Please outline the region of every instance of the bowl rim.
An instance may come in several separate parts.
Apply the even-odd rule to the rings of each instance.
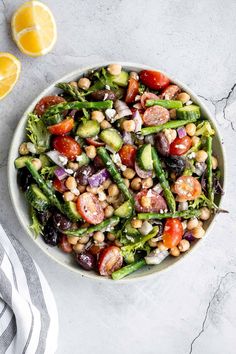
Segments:
[[[188,86],[177,79],[171,76],[164,71],[160,70],[155,67],[139,63],[116,61],[107,61],[89,65],[88,66],[76,69],[64,75],[47,86],[30,104],[25,110],[16,126],[11,142],[8,154],[7,167],[8,191],[9,189],[10,198],[17,218],[23,229],[30,237],[32,241],[36,241],[28,226],[22,221],[18,211],[14,194],[14,187],[11,180],[12,171],[14,170],[14,144],[17,143],[17,139],[21,126],[26,119],[28,113],[32,111],[38,101],[43,97],[55,89],[55,85],[60,81],[68,81],[71,77],[80,76],[89,70],[107,66],[113,63],[119,64],[123,67],[134,67],[138,70],[142,70],[146,69],[160,72],[169,77],[170,81],[184,89],[192,97],[194,102],[198,104],[205,111],[207,116],[213,124],[221,144],[222,162],[224,172],[223,179],[223,183],[224,195],[221,196],[219,203],[219,208],[222,203],[226,194],[227,176],[227,172],[225,148],[220,134],[218,124],[215,118],[203,101]],[[66,264],[62,261],[58,259],[48,250],[39,243],[36,243],[39,248],[49,257],[65,268],[83,277],[89,278],[98,281],[102,281],[111,282],[115,284],[127,283],[141,281],[154,276],[160,275],[178,265],[188,256],[200,246],[201,246],[204,240],[211,232],[215,224],[217,215],[215,215],[207,229],[204,238],[199,240],[188,252],[182,254],[181,258],[172,264],[168,265],[163,269],[147,274],[140,273],[139,276],[132,278],[127,277],[117,281],[88,272],[84,273],[78,268],[73,267],[72,265]]]

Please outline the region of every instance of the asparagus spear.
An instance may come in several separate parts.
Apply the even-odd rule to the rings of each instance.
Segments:
[[[174,213],[176,210],[176,205],[174,197],[170,189],[170,186],[168,180],[166,179],[164,171],[161,165],[161,161],[160,161],[157,153],[155,149],[156,148],[152,148],[152,152],[153,166],[160,183],[163,190],[164,195],[168,206],[171,212]]]
[[[99,224],[91,226],[87,228],[81,228],[77,230],[70,230],[64,231],[64,234],[71,236],[74,236],[81,237],[103,229],[105,229],[110,226],[116,226],[119,221],[119,217],[115,216],[105,220]]]
[[[141,134],[145,136],[150,134],[157,133],[165,129],[174,128],[172,129],[187,125],[188,124],[197,121],[197,119],[195,118],[189,118],[191,119],[181,120],[173,120],[166,122],[168,123],[161,124],[157,126],[152,126],[144,128],[141,129]]]
[[[155,106],[153,105],[158,105],[168,109],[177,109],[182,107],[183,105],[181,101],[177,100],[160,100],[150,99],[145,102],[145,106],[148,107]]]
[[[208,155],[206,163],[207,163],[207,185],[208,197],[212,204],[214,201],[214,196],[213,185],[212,166],[212,138],[211,136],[207,136],[206,141],[207,147],[207,151]]]
[[[181,218],[179,217],[186,219],[192,218],[200,216],[200,210],[194,210],[188,209],[190,210],[176,212],[174,213],[140,213],[136,216],[138,216],[138,219],[143,220],[156,219],[160,220],[168,218]]]
[[[107,169],[111,175],[113,179],[117,184],[119,188],[126,198],[131,201],[132,205],[134,204],[133,196],[131,194],[129,190],[126,186],[121,176],[112,160],[104,147],[99,147],[97,150],[98,155],[100,156],[104,163]]]
[[[130,274],[144,266],[146,264],[145,259],[141,259],[141,260],[134,262],[133,263],[123,267],[120,269],[112,273],[112,279],[115,280],[119,280]]]

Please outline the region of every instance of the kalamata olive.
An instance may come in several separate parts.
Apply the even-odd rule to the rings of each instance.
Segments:
[[[93,161],[93,164],[96,169],[100,169],[104,167],[105,166],[100,156],[96,155]]]
[[[53,218],[53,224],[56,230],[57,229],[59,231],[63,231],[67,230],[71,228],[72,222],[62,214],[58,212],[55,212],[53,215],[52,220]]]
[[[95,269],[96,265],[96,260],[95,256],[88,252],[83,252],[85,253],[80,253],[76,255],[76,260],[81,267],[86,270],[90,270]]]
[[[51,211],[47,210],[41,212],[37,212],[37,216],[40,222],[44,225],[45,225],[51,216],[52,215]]]
[[[24,193],[27,189],[33,182],[34,181],[32,176],[27,167],[24,167],[18,170],[17,179],[19,186]]]
[[[156,134],[154,140],[155,138],[155,146],[160,155],[164,156],[168,156],[169,154],[170,145],[168,140],[164,133],[163,132],[159,132],[161,133]]]
[[[91,93],[91,98],[97,101],[101,101],[105,99],[104,98],[107,100],[112,100],[113,102],[116,98],[116,96],[114,92],[110,90],[106,89],[102,89],[104,90],[98,90]]]
[[[83,166],[78,169],[76,173],[75,178],[77,183],[84,186],[88,185],[88,178],[94,174],[95,172],[95,168],[93,166],[87,165],[89,166]]]
[[[73,249],[72,250],[72,246],[68,241],[68,239],[66,235],[61,235],[59,243],[61,250],[66,253],[71,253]]]
[[[50,245],[52,246],[56,246],[59,242],[59,234],[57,230],[55,228],[51,219],[49,219],[49,220],[45,226],[44,229],[43,238],[45,243]]]
[[[176,173],[178,176],[181,175],[184,170],[186,166],[186,161],[183,157],[177,156],[172,156],[165,159],[166,166],[170,168],[169,169]]]

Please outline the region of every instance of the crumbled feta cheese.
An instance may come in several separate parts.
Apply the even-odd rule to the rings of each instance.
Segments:
[[[80,137],[79,136],[75,136],[74,138],[77,142],[80,141]]]
[[[69,169],[65,169],[65,172],[69,174],[73,174],[75,172],[73,170],[68,168]]]
[[[115,153],[116,154],[113,154],[112,158],[113,162],[117,164],[120,163],[121,163],[121,159],[119,154]]]
[[[108,93],[105,93],[103,100],[103,101],[107,100],[108,96],[109,96]]]
[[[135,97],[135,101],[139,101],[141,98],[141,96],[140,95],[136,95]]]
[[[193,102],[190,100],[186,102],[186,106],[191,105]]]
[[[159,182],[158,184],[156,184],[153,188],[154,191],[160,194],[162,191],[163,190]]]
[[[79,162],[80,162],[84,159],[83,155],[78,155],[80,156],[76,156],[76,161]]]
[[[80,195],[80,191],[76,188],[72,189],[71,192],[77,196]]]
[[[186,230],[187,226],[187,220],[184,220],[182,223],[183,229]]]
[[[27,144],[27,148],[29,151],[30,152],[33,154],[36,154],[37,150],[36,152],[36,147],[35,146],[32,142],[28,142]]]
[[[115,117],[116,113],[116,110],[111,108],[105,110],[105,114],[107,119],[110,120]]]
[[[122,172],[123,172],[128,168],[124,165],[122,164],[119,166]]]
[[[146,195],[147,198],[148,196],[150,199],[153,195],[152,191],[153,190],[149,189]]]
[[[162,209],[160,209],[160,214],[163,214],[164,212],[164,210]]]
[[[105,88],[108,90],[110,90],[110,86],[109,85],[105,85]]]
[[[63,164],[61,165],[66,165],[68,161],[67,157],[66,157],[62,155],[58,155],[58,160]]]
[[[187,157],[190,159],[191,159],[195,158],[196,154],[195,152],[191,152]]]
[[[98,192],[98,197],[99,201],[105,201],[106,199],[106,195],[103,191],[99,191],[101,192]]]

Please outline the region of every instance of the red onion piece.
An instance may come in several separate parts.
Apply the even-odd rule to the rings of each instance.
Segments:
[[[62,167],[58,167],[54,172],[55,176],[61,181],[62,180],[68,176],[68,174]]]
[[[109,173],[105,168],[101,170],[94,174],[90,177],[88,178],[88,182],[91,188],[92,187],[99,187],[105,180],[109,178]]]
[[[123,141],[126,145],[127,144],[133,145],[134,142],[133,141],[132,136],[130,132],[127,132],[125,131],[122,136],[123,137]]]
[[[179,138],[182,138],[186,136],[187,135],[186,131],[184,127],[181,127],[177,129],[177,131]]]
[[[116,100],[114,106],[115,109],[119,118],[125,117],[131,115],[132,115],[132,113],[128,106],[125,102],[120,100]]]
[[[64,168],[64,166],[67,162],[68,159],[65,157],[56,150],[53,150],[46,153],[46,154],[54,163],[60,167]],[[60,160],[63,159],[63,156],[65,160],[65,163],[62,163],[64,162]]]
[[[135,170],[137,174],[140,178],[147,178],[152,176],[152,171],[145,171],[143,170],[139,167],[137,162],[135,160]]]
[[[183,238],[189,241],[190,243],[194,241],[195,239],[191,231],[186,231],[184,234]]]
[[[133,114],[133,120],[135,123],[135,132],[137,132],[141,131],[142,125],[143,123],[142,118],[138,110],[136,110]]]

